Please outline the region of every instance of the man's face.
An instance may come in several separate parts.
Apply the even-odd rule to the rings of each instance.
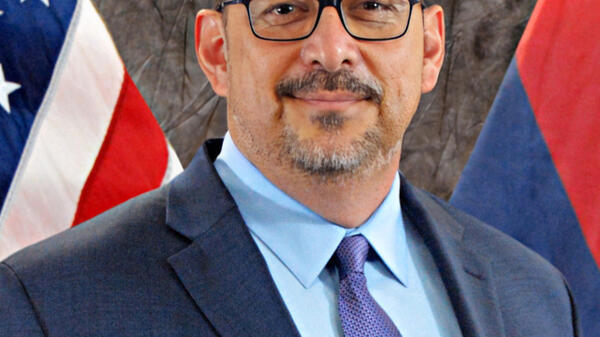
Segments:
[[[308,174],[329,177],[347,176],[398,163],[402,137],[417,107],[422,88],[423,54],[423,23],[420,6],[416,4],[407,34],[398,39],[378,42],[356,40],[346,32],[335,9],[326,6],[314,33],[303,41],[277,42],[258,39],[252,34],[244,5],[234,5],[227,8],[226,47],[227,72],[226,95],[228,99],[228,124],[233,139],[242,152],[260,169],[262,165],[290,165]]]

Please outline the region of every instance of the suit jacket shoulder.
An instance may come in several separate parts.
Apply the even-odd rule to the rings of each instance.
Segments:
[[[190,244],[188,240],[165,226],[165,202],[167,187],[143,195],[111,210],[85,223],[18,252],[3,262],[0,271],[0,295],[4,290],[8,296],[0,296],[0,336],[38,336],[42,330],[46,336],[150,336],[187,335],[173,333],[178,325],[185,327],[192,325],[199,333],[212,330],[211,326],[198,319],[199,311],[175,276],[166,258]],[[27,332],[21,328],[34,329],[36,334]],[[4,322],[11,322],[15,327],[7,327]]]
[[[427,243],[443,274],[445,269],[456,271],[462,269],[462,273],[447,273],[443,278],[460,320],[471,315],[473,322],[462,322],[474,326],[476,330],[486,331],[483,335],[489,335],[492,329],[503,332],[505,336],[539,336],[546,335],[551,331],[558,336],[580,336],[579,324],[572,295],[564,277],[556,268],[539,255],[509,236],[473,217],[457,209],[429,193],[406,184],[402,190],[404,201],[403,210],[409,213],[410,221],[417,227]],[[470,304],[479,301],[489,303],[478,308],[495,308],[496,312],[489,310],[484,316]]]

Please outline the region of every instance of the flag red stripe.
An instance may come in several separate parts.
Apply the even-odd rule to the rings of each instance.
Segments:
[[[93,168],[81,192],[76,213],[72,225],[78,224],[116,205],[144,192],[160,186],[164,176],[168,161],[167,144],[161,129],[129,75],[125,72],[123,84],[121,90],[108,131]]]
[[[600,185],[600,144],[598,136],[600,129],[600,69],[599,65],[600,55],[600,26],[598,20],[600,9],[600,0],[563,1],[550,0],[538,3],[517,50],[517,60],[520,74],[536,118],[557,169],[577,216],[587,242],[598,265],[600,264],[600,194],[597,190]]]

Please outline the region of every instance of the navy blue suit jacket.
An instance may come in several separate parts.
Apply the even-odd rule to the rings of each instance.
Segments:
[[[202,148],[188,168],[169,185],[136,198],[85,223],[17,253],[0,264],[0,336],[299,336],[295,326],[272,280],[261,254],[255,245],[234,202],[211,164],[219,150],[219,145]],[[433,255],[442,277],[464,336],[527,336],[562,337],[579,335],[573,302],[563,277],[548,263],[515,241],[426,193],[411,186],[402,177],[401,200],[405,220],[416,227]]]

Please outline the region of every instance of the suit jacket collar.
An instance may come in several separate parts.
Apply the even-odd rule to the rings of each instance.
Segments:
[[[167,203],[167,225],[192,241],[188,247],[167,259],[184,286],[208,320],[212,323],[219,335],[300,336],[277,290],[262,256],[255,244],[232,198],[221,181],[212,164],[220,149],[220,142],[206,144],[198,153],[187,169],[170,184]],[[469,251],[465,228],[451,216],[445,206],[424,192],[413,187],[401,176],[401,202],[404,219],[415,226],[433,255],[447,290],[464,337],[505,336],[503,328],[489,263],[475,254]]]

